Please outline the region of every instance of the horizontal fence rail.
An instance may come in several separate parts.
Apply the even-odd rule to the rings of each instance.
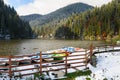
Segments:
[[[97,46],[95,52],[94,50],[93,54],[101,53],[108,52],[120,51],[120,48],[117,47],[120,47],[120,45],[105,45],[103,46]]]
[[[30,75],[35,75],[33,74],[40,73],[38,74],[42,75],[44,71],[45,72],[55,71],[64,70],[65,74],[69,73],[68,72],[68,69],[73,68],[82,67],[84,67],[82,66],[87,67],[88,61],[90,58],[90,52],[84,51],[85,52],[81,51],[83,52],[77,52],[77,53],[75,52],[70,54],[70,52],[68,55],[68,52],[58,53],[43,53],[41,52],[36,54],[28,55],[12,56],[0,56],[0,74],[6,74],[10,77],[14,76],[15,77]],[[53,54],[63,54],[63,56],[52,56],[50,55],[55,55]],[[44,57],[47,56],[49,57]],[[58,67],[60,68],[57,68]]]

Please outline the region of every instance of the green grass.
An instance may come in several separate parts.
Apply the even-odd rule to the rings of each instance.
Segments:
[[[34,76],[34,80],[36,80],[38,78],[39,80],[40,74],[39,73],[35,73]]]
[[[105,80],[109,80],[106,78],[102,79]]]
[[[91,70],[84,70],[86,71],[79,70],[81,71],[72,72],[74,73],[69,73],[66,75],[64,75],[68,77],[65,79],[60,79],[63,80],[75,80],[76,77],[83,76],[87,76],[91,74],[92,73]]]
[[[120,41],[120,36],[114,36],[116,37],[112,38],[112,43],[116,43],[116,41]]]
[[[92,80],[90,78],[86,78],[86,80]]]

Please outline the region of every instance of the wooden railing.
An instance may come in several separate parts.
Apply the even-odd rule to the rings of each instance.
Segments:
[[[64,56],[54,57],[50,55],[56,54],[54,53],[44,53],[40,52],[37,54],[26,55],[12,56],[0,56],[0,75],[5,74],[6,74],[10,77],[17,77],[29,75],[33,75],[37,73],[41,74],[40,75],[44,73],[42,72],[49,72],[62,70],[63,71],[64,69],[65,74],[67,74],[69,69],[71,68],[74,69],[79,69],[81,67],[87,67],[87,65],[91,60],[92,62],[92,55],[95,53],[105,52],[110,51],[114,51],[119,50],[120,52],[120,48],[116,49],[117,46],[116,45],[112,45],[98,46],[97,48],[98,50],[94,52],[93,45],[91,45],[89,50],[76,52],[73,53],[68,55],[68,52],[63,52],[58,54],[64,54]],[[57,58],[63,58],[60,60],[53,60]],[[101,51],[101,49],[102,47],[103,48],[102,50],[104,51]],[[49,57],[44,57],[47,56]],[[23,73],[26,72],[28,73]],[[60,68],[57,68],[58,67]]]
[[[120,51],[120,48],[116,48],[119,47],[120,47],[120,45],[105,45],[101,46],[97,46],[96,48],[97,50],[93,52],[93,54],[106,52],[116,51]]]
[[[42,73],[44,72],[48,72],[53,71],[64,70],[66,74],[68,73],[68,69],[72,68],[76,69],[75,68],[82,67],[84,67],[82,66],[87,67],[88,62],[91,56],[91,53],[86,50],[87,51],[79,52],[75,52],[71,54],[68,55],[68,52],[58,53],[60,54],[64,54],[64,56],[54,57],[50,55],[56,54],[54,53],[44,53],[44,55],[41,51],[39,54],[26,55],[16,56],[0,56],[0,74],[8,74],[8,76],[13,77],[11,76],[17,77],[21,76],[32,75],[36,73],[44,74]],[[60,60],[53,60],[56,58],[63,58]],[[50,56],[48,57],[43,57],[47,55],[48,55]],[[26,71],[28,72],[24,74],[24,71]],[[16,73],[20,73],[21,74],[16,74]],[[59,66],[59,68],[56,67]],[[39,58],[36,58],[37,57]]]

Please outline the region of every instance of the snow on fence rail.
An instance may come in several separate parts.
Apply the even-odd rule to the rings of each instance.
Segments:
[[[63,54],[63,56],[58,56],[56,57],[50,56],[56,53],[44,53],[40,52],[39,54],[26,55],[16,56],[0,56],[0,75],[4,75],[3,74],[10,76],[8,77],[17,77],[29,75],[34,75],[36,73],[43,74],[43,72],[49,72],[54,71],[65,70],[63,71],[67,74],[68,73],[68,69],[72,68],[73,69],[80,69],[78,68],[85,66],[83,67],[87,67],[88,62],[90,58],[90,52],[86,51],[81,51],[83,52],[79,51],[81,52],[75,52],[68,55],[68,52],[59,53],[59,54]],[[46,57],[47,56],[49,57]]]
[[[120,51],[120,46],[118,45],[106,45],[102,46],[98,46],[93,50],[93,54],[98,53],[109,52],[116,51]]]

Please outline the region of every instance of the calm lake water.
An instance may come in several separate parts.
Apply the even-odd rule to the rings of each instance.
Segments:
[[[93,44],[95,46],[103,45],[105,43],[98,41],[88,41],[72,40],[48,40],[32,39],[29,39],[25,40],[0,40],[0,55],[10,55],[25,54],[30,54],[40,51],[46,51],[60,48],[65,47],[75,47],[88,48],[90,44]]]

